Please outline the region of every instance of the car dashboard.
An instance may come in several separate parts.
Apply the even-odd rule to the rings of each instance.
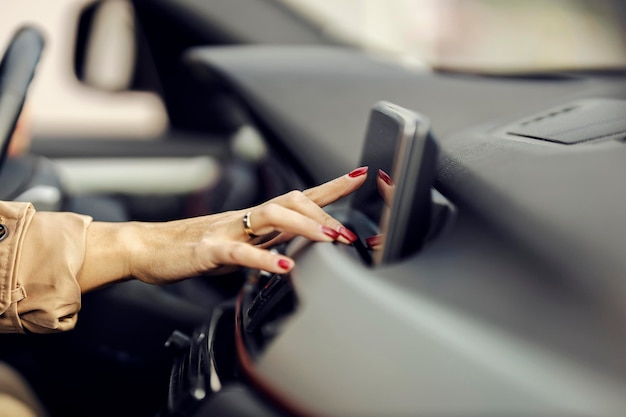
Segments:
[[[433,204],[446,212],[422,249],[401,261],[375,267],[364,263],[355,247],[329,243],[313,243],[300,238],[279,249],[295,259],[298,266],[287,276],[251,271],[236,301],[218,308],[219,323],[228,323],[229,348],[216,348],[220,342],[201,343],[211,360],[205,360],[207,395],[200,402],[189,394],[186,406],[200,416],[221,410],[220,392],[248,403],[250,415],[372,416],[441,415],[575,415],[614,416],[626,410],[625,383],[624,283],[626,230],[622,215],[626,202],[621,192],[626,148],[626,88],[623,73],[595,74],[572,73],[502,77],[416,71],[378,58],[335,47],[267,47],[193,48],[185,59],[201,82],[225,84],[240,98],[262,131],[272,138],[285,159],[312,175],[312,181],[323,182],[357,165],[370,106],[381,98],[427,114],[441,147],[433,189]],[[342,220],[347,213],[341,204],[328,210]],[[181,378],[181,367],[174,367],[176,378]],[[225,387],[236,385],[238,395]],[[214,386],[211,378],[226,381]]]

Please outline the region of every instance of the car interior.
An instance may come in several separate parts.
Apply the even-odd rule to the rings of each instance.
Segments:
[[[33,386],[52,415],[190,417],[225,416],[617,416],[626,413],[626,236],[624,178],[626,174],[626,66],[498,73],[435,68],[423,71],[371,52],[321,27],[278,0],[132,0],[133,64],[128,90],[155,92],[164,102],[170,126],[153,141],[102,136],[88,141],[62,137],[34,138],[30,153],[19,157],[5,156],[41,54],[46,54],[47,38],[35,25],[18,26],[0,64],[0,199],[32,202],[38,210],[79,212],[102,221],[164,221],[250,207],[285,192],[317,185],[362,165],[370,166],[367,187],[325,209],[356,232],[359,238],[353,245],[314,243],[300,237],[273,249],[296,259],[294,271],[284,275],[244,269],[219,277],[198,277],[160,288],[132,281],[84,294],[77,328],[64,334],[2,334],[0,359],[16,367]],[[74,75],[88,87],[88,63],[97,14],[110,0],[91,2],[77,16],[72,54]],[[618,1],[610,2],[619,21],[626,55],[626,9]],[[377,168],[389,174],[395,191],[383,198]],[[370,242],[374,235],[383,238],[380,248]]]

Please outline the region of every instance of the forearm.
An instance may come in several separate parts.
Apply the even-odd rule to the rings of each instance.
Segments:
[[[130,278],[129,260],[139,242],[133,230],[137,228],[136,223],[118,223],[92,222],[87,231],[83,265],[77,278],[82,293]]]
[[[190,225],[203,221],[199,218],[160,223],[152,222],[130,222],[120,223],[92,222],[87,232],[85,257],[78,280],[82,293],[128,279],[136,279],[153,284],[164,284],[189,277],[200,272],[200,266],[194,266],[198,244],[202,239],[200,232]]]

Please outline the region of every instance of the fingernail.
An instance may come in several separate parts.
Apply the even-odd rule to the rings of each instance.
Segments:
[[[368,169],[368,167],[366,166],[364,167],[360,167],[352,171],[348,174],[348,176],[353,178],[361,176],[367,173]]]
[[[393,182],[391,178],[386,172],[381,169],[379,169],[378,172],[378,176],[387,184],[391,186],[393,185]]]
[[[280,259],[277,263],[278,267],[284,270],[288,270],[291,266],[291,264],[288,260],[284,259]]]
[[[347,240],[351,243],[354,243],[357,239],[357,237],[352,231],[342,226],[338,228],[338,233]]]
[[[330,237],[334,240],[336,240],[339,236],[339,232],[329,227],[322,225],[321,228],[322,232],[326,235]]]
[[[378,246],[382,243],[382,236],[380,235],[376,235],[366,238],[366,243],[368,247],[373,248],[377,247]]]

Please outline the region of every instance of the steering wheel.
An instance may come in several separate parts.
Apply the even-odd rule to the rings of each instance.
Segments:
[[[17,30],[10,42],[0,62],[0,173],[5,161],[9,143],[13,135],[17,121],[21,112],[24,102],[44,45],[44,38],[39,30],[30,26],[24,26]]]

